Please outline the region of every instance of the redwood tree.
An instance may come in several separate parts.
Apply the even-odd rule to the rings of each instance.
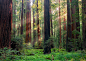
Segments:
[[[60,9],[60,0],[59,1],[59,25],[60,37],[60,44],[59,48],[61,48],[61,20]]]
[[[51,1],[47,0],[44,0],[44,54],[46,54],[51,53],[51,49],[49,40],[50,34],[50,16],[49,9],[50,5],[49,2]]]
[[[65,32],[63,35],[65,36],[63,36],[63,40],[64,44],[63,42],[64,46],[65,49],[66,45],[66,35],[67,35],[65,31],[66,31],[66,19],[64,15],[64,21],[63,26],[64,24],[63,29],[64,33]],[[64,13],[65,15],[65,12]]]
[[[7,0],[9,1],[5,0],[0,0],[0,48],[2,48],[6,47],[11,48],[11,26],[12,22],[11,24],[12,20],[12,0]]]
[[[26,42],[31,42],[31,9],[30,4],[30,0],[27,0],[27,4],[26,11],[26,41],[24,42],[28,43]]]
[[[29,42],[31,42],[31,11],[30,0],[29,1]]]
[[[72,50],[71,41],[72,33],[71,24],[71,20],[70,16],[71,18],[70,13],[70,2],[71,1],[67,0],[67,35],[66,46],[66,50],[70,52]]]
[[[64,15],[64,31],[66,31],[66,19]],[[64,13],[65,15],[65,12]]]

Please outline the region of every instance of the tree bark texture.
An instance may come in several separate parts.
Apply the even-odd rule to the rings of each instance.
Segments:
[[[60,0],[59,1],[59,24],[60,36],[60,44],[59,48],[63,47],[61,45],[61,20],[60,9]]]
[[[9,1],[5,0],[0,0],[0,48],[2,48],[6,47],[11,48],[11,26],[12,22],[11,24],[12,20],[12,0],[7,0]]]
[[[31,9],[30,4],[30,0],[27,0],[27,4],[26,11],[26,42],[25,40],[26,43],[31,42]]]

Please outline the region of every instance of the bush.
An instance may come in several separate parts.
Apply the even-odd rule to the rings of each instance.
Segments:
[[[0,60],[4,61],[5,59],[5,61],[8,60],[6,61],[13,59],[15,59],[14,55],[17,55],[18,52],[20,52],[15,50],[9,49],[6,47],[2,49],[0,49]]]
[[[14,49],[18,50],[23,48],[23,40],[22,36],[20,37],[21,36],[16,36],[12,38],[11,41],[11,48]]]

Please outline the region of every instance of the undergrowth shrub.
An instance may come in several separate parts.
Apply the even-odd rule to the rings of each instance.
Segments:
[[[14,36],[16,37],[12,37],[11,42],[11,48],[14,49],[18,50],[23,48],[23,40],[22,36]]]
[[[0,60],[4,61],[8,61],[16,58],[15,57],[14,55],[18,55],[16,54],[20,51],[9,49],[6,47],[2,49],[0,49],[0,53],[1,57],[0,55]]]

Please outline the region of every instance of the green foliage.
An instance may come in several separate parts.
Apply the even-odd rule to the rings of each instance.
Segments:
[[[15,59],[14,55],[18,55],[17,54],[19,51],[9,49],[6,47],[2,49],[0,49],[0,60],[4,61],[8,61],[12,59]]]
[[[71,52],[70,53],[65,51],[65,49],[61,49],[59,52],[59,49],[55,48],[54,48],[50,51],[53,51],[49,54],[43,54],[43,49],[24,49],[24,53],[23,51],[21,51],[22,55],[19,56],[15,54],[12,54],[14,52],[14,53],[17,52],[17,51],[5,48],[3,50],[5,52],[1,53],[2,50],[1,49],[0,52],[2,55],[0,56],[0,60],[3,61],[53,61],[51,60],[56,61],[83,61],[84,60],[85,61],[86,59],[86,51],[83,51]],[[5,53],[5,59],[4,57],[3,53],[4,55]],[[8,55],[9,55],[9,56],[8,57]],[[2,57],[3,57],[3,58],[2,59]],[[11,53],[11,52],[12,52],[12,53]]]
[[[11,42],[11,47],[14,49],[18,50],[23,48],[23,37],[21,36],[14,36],[16,37],[12,37]]]
[[[80,34],[80,32],[76,30],[74,30],[73,29],[72,34],[77,35],[75,34]]]

